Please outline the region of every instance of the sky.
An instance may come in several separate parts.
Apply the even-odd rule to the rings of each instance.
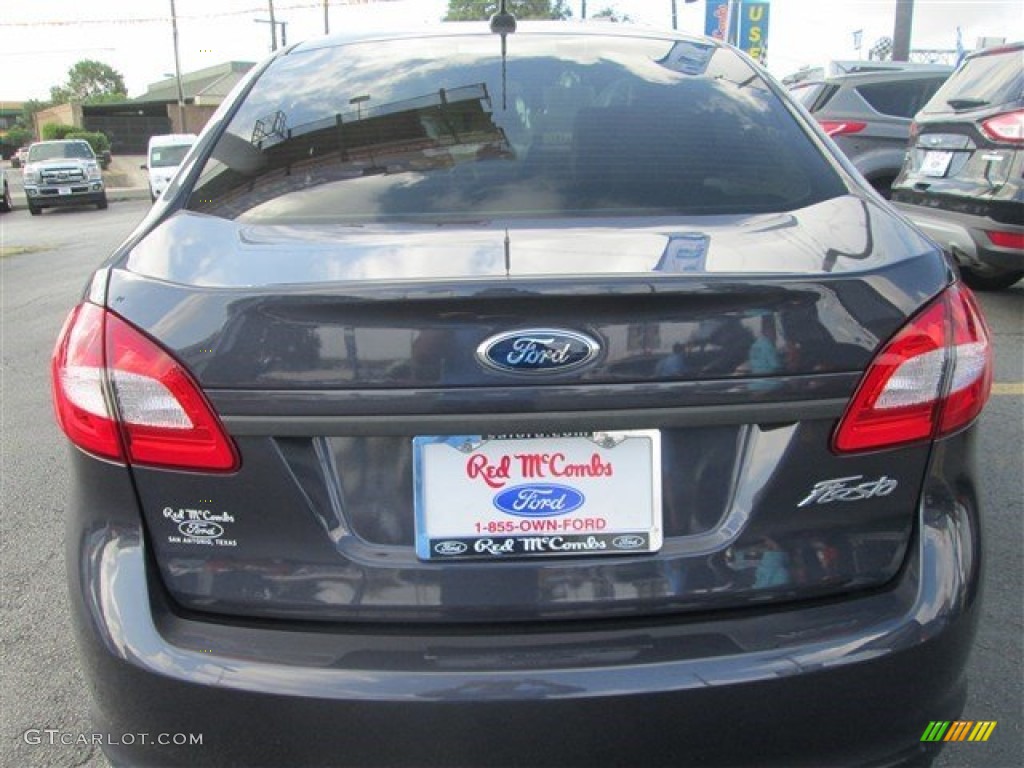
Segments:
[[[175,71],[169,0],[0,0],[0,102],[48,98],[50,86],[66,83],[68,69],[81,58],[99,59],[124,74],[130,97],[142,94],[149,83],[163,79]],[[767,66],[779,78],[806,65],[818,66],[834,59],[857,59],[852,33],[862,29],[864,55],[879,38],[892,35],[895,0],[771,0]],[[182,73],[232,60],[258,61],[270,54],[270,25],[256,21],[268,19],[268,0],[176,0]],[[1024,39],[1024,3],[1019,0],[916,0],[911,48],[952,49],[956,44],[956,28],[960,27],[965,48],[972,49],[979,37],[1004,37],[1008,41]],[[328,0],[331,33],[434,23],[443,16],[448,0]],[[323,0],[274,0],[277,21],[286,21],[288,43],[319,37],[324,33]],[[671,0],[587,0],[590,16],[606,6],[629,15],[633,22],[663,28],[671,27]],[[677,0],[679,30],[702,35],[705,2],[690,4]],[[575,18],[580,18],[581,0],[567,0]]]

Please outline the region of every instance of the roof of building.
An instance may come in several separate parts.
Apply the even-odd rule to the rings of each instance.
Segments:
[[[181,75],[181,81],[185,100],[194,103],[216,104],[223,100],[235,85],[255,64],[251,62],[230,61]],[[149,84],[145,93],[134,100],[140,102],[176,102],[178,97],[176,78],[172,77]]]

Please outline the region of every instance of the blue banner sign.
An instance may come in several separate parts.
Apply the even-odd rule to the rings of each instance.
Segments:
[[[705,25],[705,35],[725,41],[731,41],[753,58],[763,63],[766,56],[770,11],[769,0],[735,0],[731,4],[726,0],[706,0]],[[730,4],[733,8],[732,24],[737,27],[730,35]]]
[[[766,56],[770,11],[769,2],[743,2],[740,9],[740,24],[739,47],[752,58],[763,64]]]
[[[705,35],[725,41],[728,22],[728,9],[729,3],[725,0],[706,0]]]

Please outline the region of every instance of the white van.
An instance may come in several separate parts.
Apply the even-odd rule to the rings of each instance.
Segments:
[[[152,136],[149,141],[148,147],[147,162],[142,168],[148,170],[151,201],[155,201],[162,193],[177,171],[188,151],[197,139],[196,134],[169,134]]]

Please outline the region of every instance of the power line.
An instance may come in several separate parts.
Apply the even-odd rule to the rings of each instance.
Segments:
[[[147,17],[70,20],[4,21],[0,23],[0,28],[17,28],[77,26],[88,25],[135,25],[165,23],[171,23],[171,16],[153,16]],[[178,20],[203,20],[244,16],[266,12],[265,8],[260,5],[245,9],[198,14],[177,14]],[[294,3],[277,7],[277,11],[323,9],[323,0],[312,2]],[[342,2],[331,2],[330,5],[346,6],[371,4],[381,2],[391,2],[395,0],[346,0]]]

